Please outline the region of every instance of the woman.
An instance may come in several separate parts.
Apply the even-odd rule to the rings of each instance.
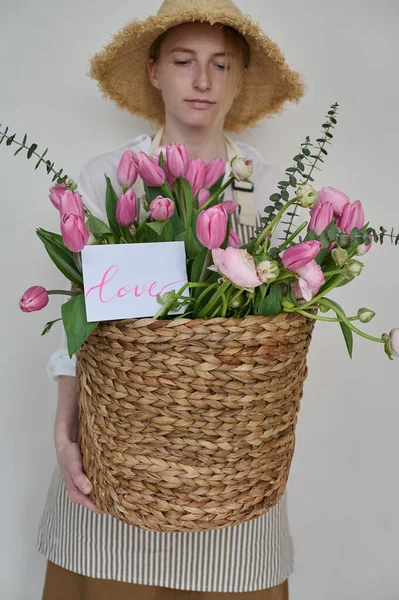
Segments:
[[[91,75],[99,81],[102,91],[132,113],[144,116],[161,126],[153,138],[143,134],[115,150],[93,158],[83,168],[78,179],[78,189],[93,214],[105,220],[105,171],[118,190],[117,165],[125,149],[157,155],[163,145],[173,142],[186,144],[190,158],[200,157],[207,162],[219,156],[227,160],[238,154],[254,160],[253,185],[229,191],[240,206],[233,220],[235,230],[244,242],[252,235],[269,197],[284,173],[264,163],[255,149],[246,144],[233,142],[224,129],[239,131],[257,121],[261,116],[275,112],[288,100],[299,100],[304,90],[298,74],[289,69],[276,46],[228,0],[179,1],[166,0],[156,17],[127,25],[103,51],[93,58]],[[61,347],[50,357],[48,374],[58,385],[58,401],[54,437],[58,462],[39,529],[38,548],[48,559],[43,600],[112,599],[213,599],[221,592],[238,599],[250,592],[253,600],[288,600],[288,577],[293,569],[293,553],[287,518],[285,497],[265,515],[237,526],[205,532],[173,533],[154,532],[127,525],[99,511],[89,499],[91,484],[83,473],[79,445],[75,368],[75,359],[67,355],[64,334]],[[276,237],[284,236],[281,229]],[[135,192],[140,195],[139,183]]]

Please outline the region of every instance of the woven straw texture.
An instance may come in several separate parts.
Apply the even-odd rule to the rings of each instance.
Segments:
[[[246,39],[250,48],[251,58],[243,88],[226,117],[224,129],[238,133],[254,124],[264,116],[281,113],[287,101],[299,101],[305,92],[305,80],[303,75],[289,67],[282,51],[263,31],[258,23],[248,16],[243,14],[231,0],[165,0],[157,14],[142,21],[134,19],[118,30],[102,50],[91,57],[87,75],[97,81],[104,98],[110,98],[121,108],[150,120],[159,126],[165,123],[165,108],[160,91],[154,88],[149,79],[147,67],[151,45],[164,31],[181,24],[196,21],[209,23],[213,25],[218,23],[232,27],[241,33]]]
[[[282,313],[273,317],[252,316],[241,319],[234,318],[157,320],[151,319],[131,319],[101,322],[77,352],[77,376],[83,467],[93,486],[92,499],[97,506],[124,522],[147,529],[166,532],[211,530],[238,524],[264,514],[280,500],[286,485],[294,448],[297,417],[307,371],[306,358],[314,324],[313,320],[294,314]]]

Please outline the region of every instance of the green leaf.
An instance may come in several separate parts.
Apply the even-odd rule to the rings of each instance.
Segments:
[[[259,309],[259,313],[263,316],[275,315],[279,314],[283,311],[282,302],[283,295],[282,290],[282,284],[278,283],[270,286],[270,291],[268,295],[264,298],[260,304]]]
[[[207,253],[207,248],[204,247],[197,255],[194,260],[192,266],[190,278],[190,281],[194,282],[198,282],[201,274]],[[208,271],[209,275],[213,271]]]
[[[78,285],[83,283],[82,275],[79,271],[74,261],[73,254],[62,242],[62,237],[51,232],[48,232],[42,229],[38,228],[36,232],[39,238],[43,243],[48,254],[51,259],[64,276],[72,282]]]
[[[93,215],[87,220],[86,224],[88,228],[93,234],[96,237],[112,235],[111,229],[102,221]]]
[[[340,325],[345,341],[349,356],[352,358],[353,352],[353,332],[351,328],[345,323],[340,322]],[[344,311],[340,305],[336,302],[326,298],[325,299],[332,309],[336,308],[340,311],[346,316]],[[336,312],[338,318],[340,317]]]
[[[67,344],[69,357],[71,358],[82,345],[86,339],[95,329],[99,323],[97,322],[87,322],[85,302],[84,294],[83,293],[73,297],[61,306],[61,310],[64,327],[67,339]]]
[[[43,335],[50,331],[51,328],[56,322],[61,321],[62,321],[62,318],[57,318],[56,320],[50,321],[46,323],[45,327],[42,332],[41,335]]]
[[[116,210],[118,199],[118,197],[112,185],[110,178],[105,174],[107,184],[106,191],[106,201],[105,203],[106,213],[110,228],[116,239],[116,243],[120,243],[119,242],[121,235],[121,230],[119,225],[116,219]]]
[[[185,245],[186,255],[190,258],[195,259],[198,254],[202,250],[203,246],[195,239],[191,228],[182,232],[176,236],[176,241],[184,241]]]
[[[193,191],[190,183],[185,179],[183,178],[178,180],[180,188],[178,192],[183,194],[184,202],[187,218],[187,223],[190,224],[192,220],[193,208]]]
[[[167,220],[163,221],[160,221],[146,222],[146,226],[150,228],[154,231],[160,236],[161,235],[163,230],[169,221]]]

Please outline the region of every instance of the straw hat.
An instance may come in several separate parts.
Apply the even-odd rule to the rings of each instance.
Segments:
[[[153,87],[149,79],[147,68],[147,62],[152,43],[165,31],[174,26],[193,21],[207,22],[211,24],[220,23],[234,28],[244,36],[250,48],[251,56],[245,84],[225,119],[225,130],[239,132],[265,116],[281,112],[286,101],[298,102],[305,92],[305,85],[301,74],[289,68],[279,47],[267,37],[258,24],[248,16],[244,15],[231,0],[165,0],[157,14],[142,21],[134,19],[116,33],[108,44],[91,58],[89,76],[98,81],[99,88],[104,97],[109,97],[120,107],[154,122],[159,126],[164,123],[164,105],[160,91]]]

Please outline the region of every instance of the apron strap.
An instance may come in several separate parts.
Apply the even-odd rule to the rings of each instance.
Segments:
[[[232,190],[235,202],[238,204],[239,208],[238,222],[242,225],[254,227],[256,226],[256,212],[254,204],[253,195],[254,186],[253,186],[252,182],[247,182],[233,182]],[[231,138],[224,132],[229,165],[233,158],[241,155],[239,148]],[[156,133],[152,140],[149,152],[149,156],[157,148],[161,145],[161,141],[165,127],[163,125]],[[144,194],[144,188],[142,188],[142,194]]]

